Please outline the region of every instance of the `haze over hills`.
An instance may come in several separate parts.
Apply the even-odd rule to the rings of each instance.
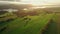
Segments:
[[[49,9],[53,10],[57,9],[60,10],[57,8],[60,8],[60,5],[58,4],[46,5],[41,5],[37,6],[30,4],[25,4],[20,2],[16,2],[6,1],[0,1],[0,9],[9,9],[10,8],[19,9],[19,10],[24,8],[35,7],[45,7],[47,11],[48,10],[51,10]],[[48,9],[47,10],[47,8],[48,8]]]
[[[6,1],[0,1],[0,6],[5,5],[11,5],[9,4],[18,5],[31,5],[33,4],[25,4],[20,2],[16,2]],[[60,5],[58,4],[48,4],[46,5],[39,5],[37,6],[44,7],[60,7]],[[34,6],[35,5],[33,5],[33,6]]]

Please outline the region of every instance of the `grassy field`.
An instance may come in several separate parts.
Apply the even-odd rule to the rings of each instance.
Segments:
[[[27,17],[32,19],[30,20],[26,19],[28,20],[24,20],[24,18],[18,18],[12,21],[8,22],[6,23],[8,24],[3,25],[7,27],[4,31],[0,32],[2,34],[42,34],[42,30],[46,28],[43,28],[49,23],[50,19],[52,19],[54,15],[55,14],[42,14],[38,16],[27,16]]]

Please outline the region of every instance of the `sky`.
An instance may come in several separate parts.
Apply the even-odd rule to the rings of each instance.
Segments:
[[[44,5],[49,4],[47,5],[54,4],[58,4],[59,5],[60,4],[60,0],[0,0],[1,1],[17,1],[23,3],[31,4],[38,5]]]
[[[46,4],[60,4],[60,0],[21,0],[21,2],[28,3],[37,4],[41,5]]]

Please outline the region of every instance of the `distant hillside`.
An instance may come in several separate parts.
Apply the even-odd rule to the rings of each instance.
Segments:
[[[60,7],[49,7],[51,8],[47,8],[43,9],[51,12],[60,12]]]
[[[21,4],[19,5],[9,4],[7,5],[0,5],[0,9],[6,9],[11,8],[18,9],[27,8],[31,6],[27,4],[28,5]]]

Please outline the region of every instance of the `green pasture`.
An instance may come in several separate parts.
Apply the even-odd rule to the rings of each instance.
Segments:
[[[8,22],[7,21],[5,25],[3,24],[2,23],[2,27],[6,26],[7,26],[7,29],[6,29],[0,33],[3,34],[43,34],[41,33],[45,26],[48,24],[49,20],[53,18],[54,14],[42,14],[38,16],[27,16],[27,17],[32,19],[30,20],[22,20],[25,18],[18,18],[12,21]],[[27,21],[28,21],[28,22],[27,23]],[[5,26],[3,26],[3,25],[4,25]],[[1,27],[1,26],[0,25],[0,27]]]

